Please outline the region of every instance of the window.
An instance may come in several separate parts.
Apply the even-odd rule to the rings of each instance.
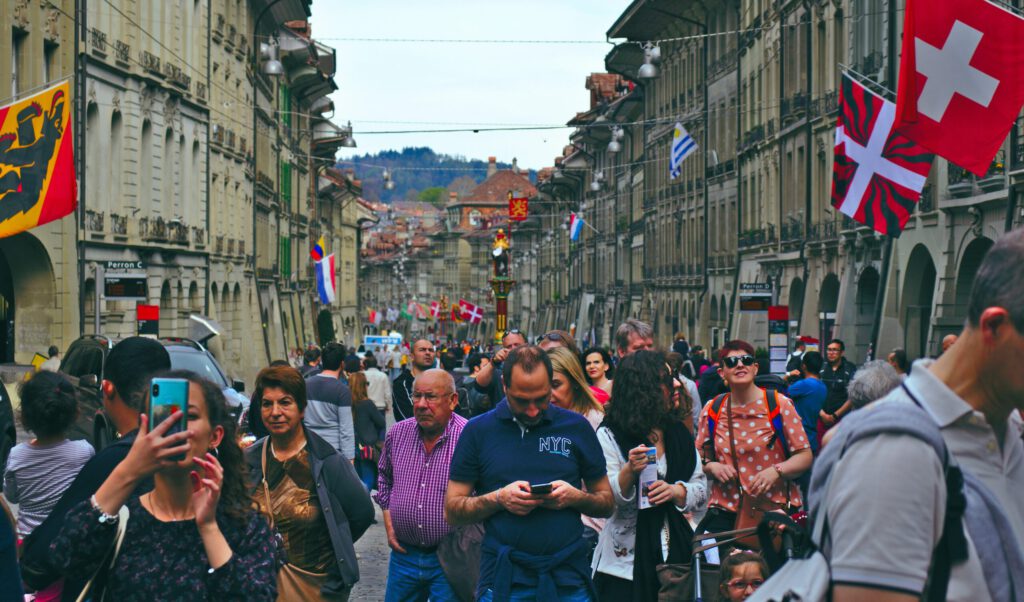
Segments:
[[[24,69],[24,61],[26,57],[26,42],[28,37],[25,33],[15,29],[12,33],[11,80],[11,97],[17,98],[19,91],[27,82],[26,73]]]

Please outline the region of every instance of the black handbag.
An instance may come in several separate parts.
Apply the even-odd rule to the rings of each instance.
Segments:
[[[482,522],[469,525],[454,527],[438,546],[437,555],[443,571],[458,598],[463,602],[473,602],[476,598],[476,590],[479,579],[481,552],[485,531]]]

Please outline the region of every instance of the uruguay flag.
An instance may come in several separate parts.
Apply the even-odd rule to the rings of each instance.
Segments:
[[[570,240],[574,242],[578,240],[582,231],[583,219],[578,215],[574,213],[570,214],[569,230]]]
[[[336,284],[335,269],[335,256],[332,254],[315,263],[315,274],[318,292],[321,304],[330,305],[334,303],[335,299]]]
[[[695,152],[698,148],[694,140],[688,133],[681,123],[676,122],[670,157],[670,178],[674,179],[680,176],[682,162],[691,154]]]

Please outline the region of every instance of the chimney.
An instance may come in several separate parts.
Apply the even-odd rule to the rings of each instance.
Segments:
[[[511,168],[514,174],[519,175],[520,171],[518,165],[517,158],[514,157],[512,163],[512,168]]]
[[[488,159],[488,164],[487,173],[486,177],[489,178],[494,175],[497,171],[496,160],[496,156],[489,156]]]
[[[449,204],[453,204],[458,202],[458,193],[454,191],[450,191],[452,192],[449,192]]]

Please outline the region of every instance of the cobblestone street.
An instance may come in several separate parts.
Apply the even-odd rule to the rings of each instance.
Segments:
[[[376,511],[377,524],[371,526],[355,546],[359,559],[360,580],[353,590],[350,600],[380,601],[384,599],[389,553],[381,510],[377,506]]]

